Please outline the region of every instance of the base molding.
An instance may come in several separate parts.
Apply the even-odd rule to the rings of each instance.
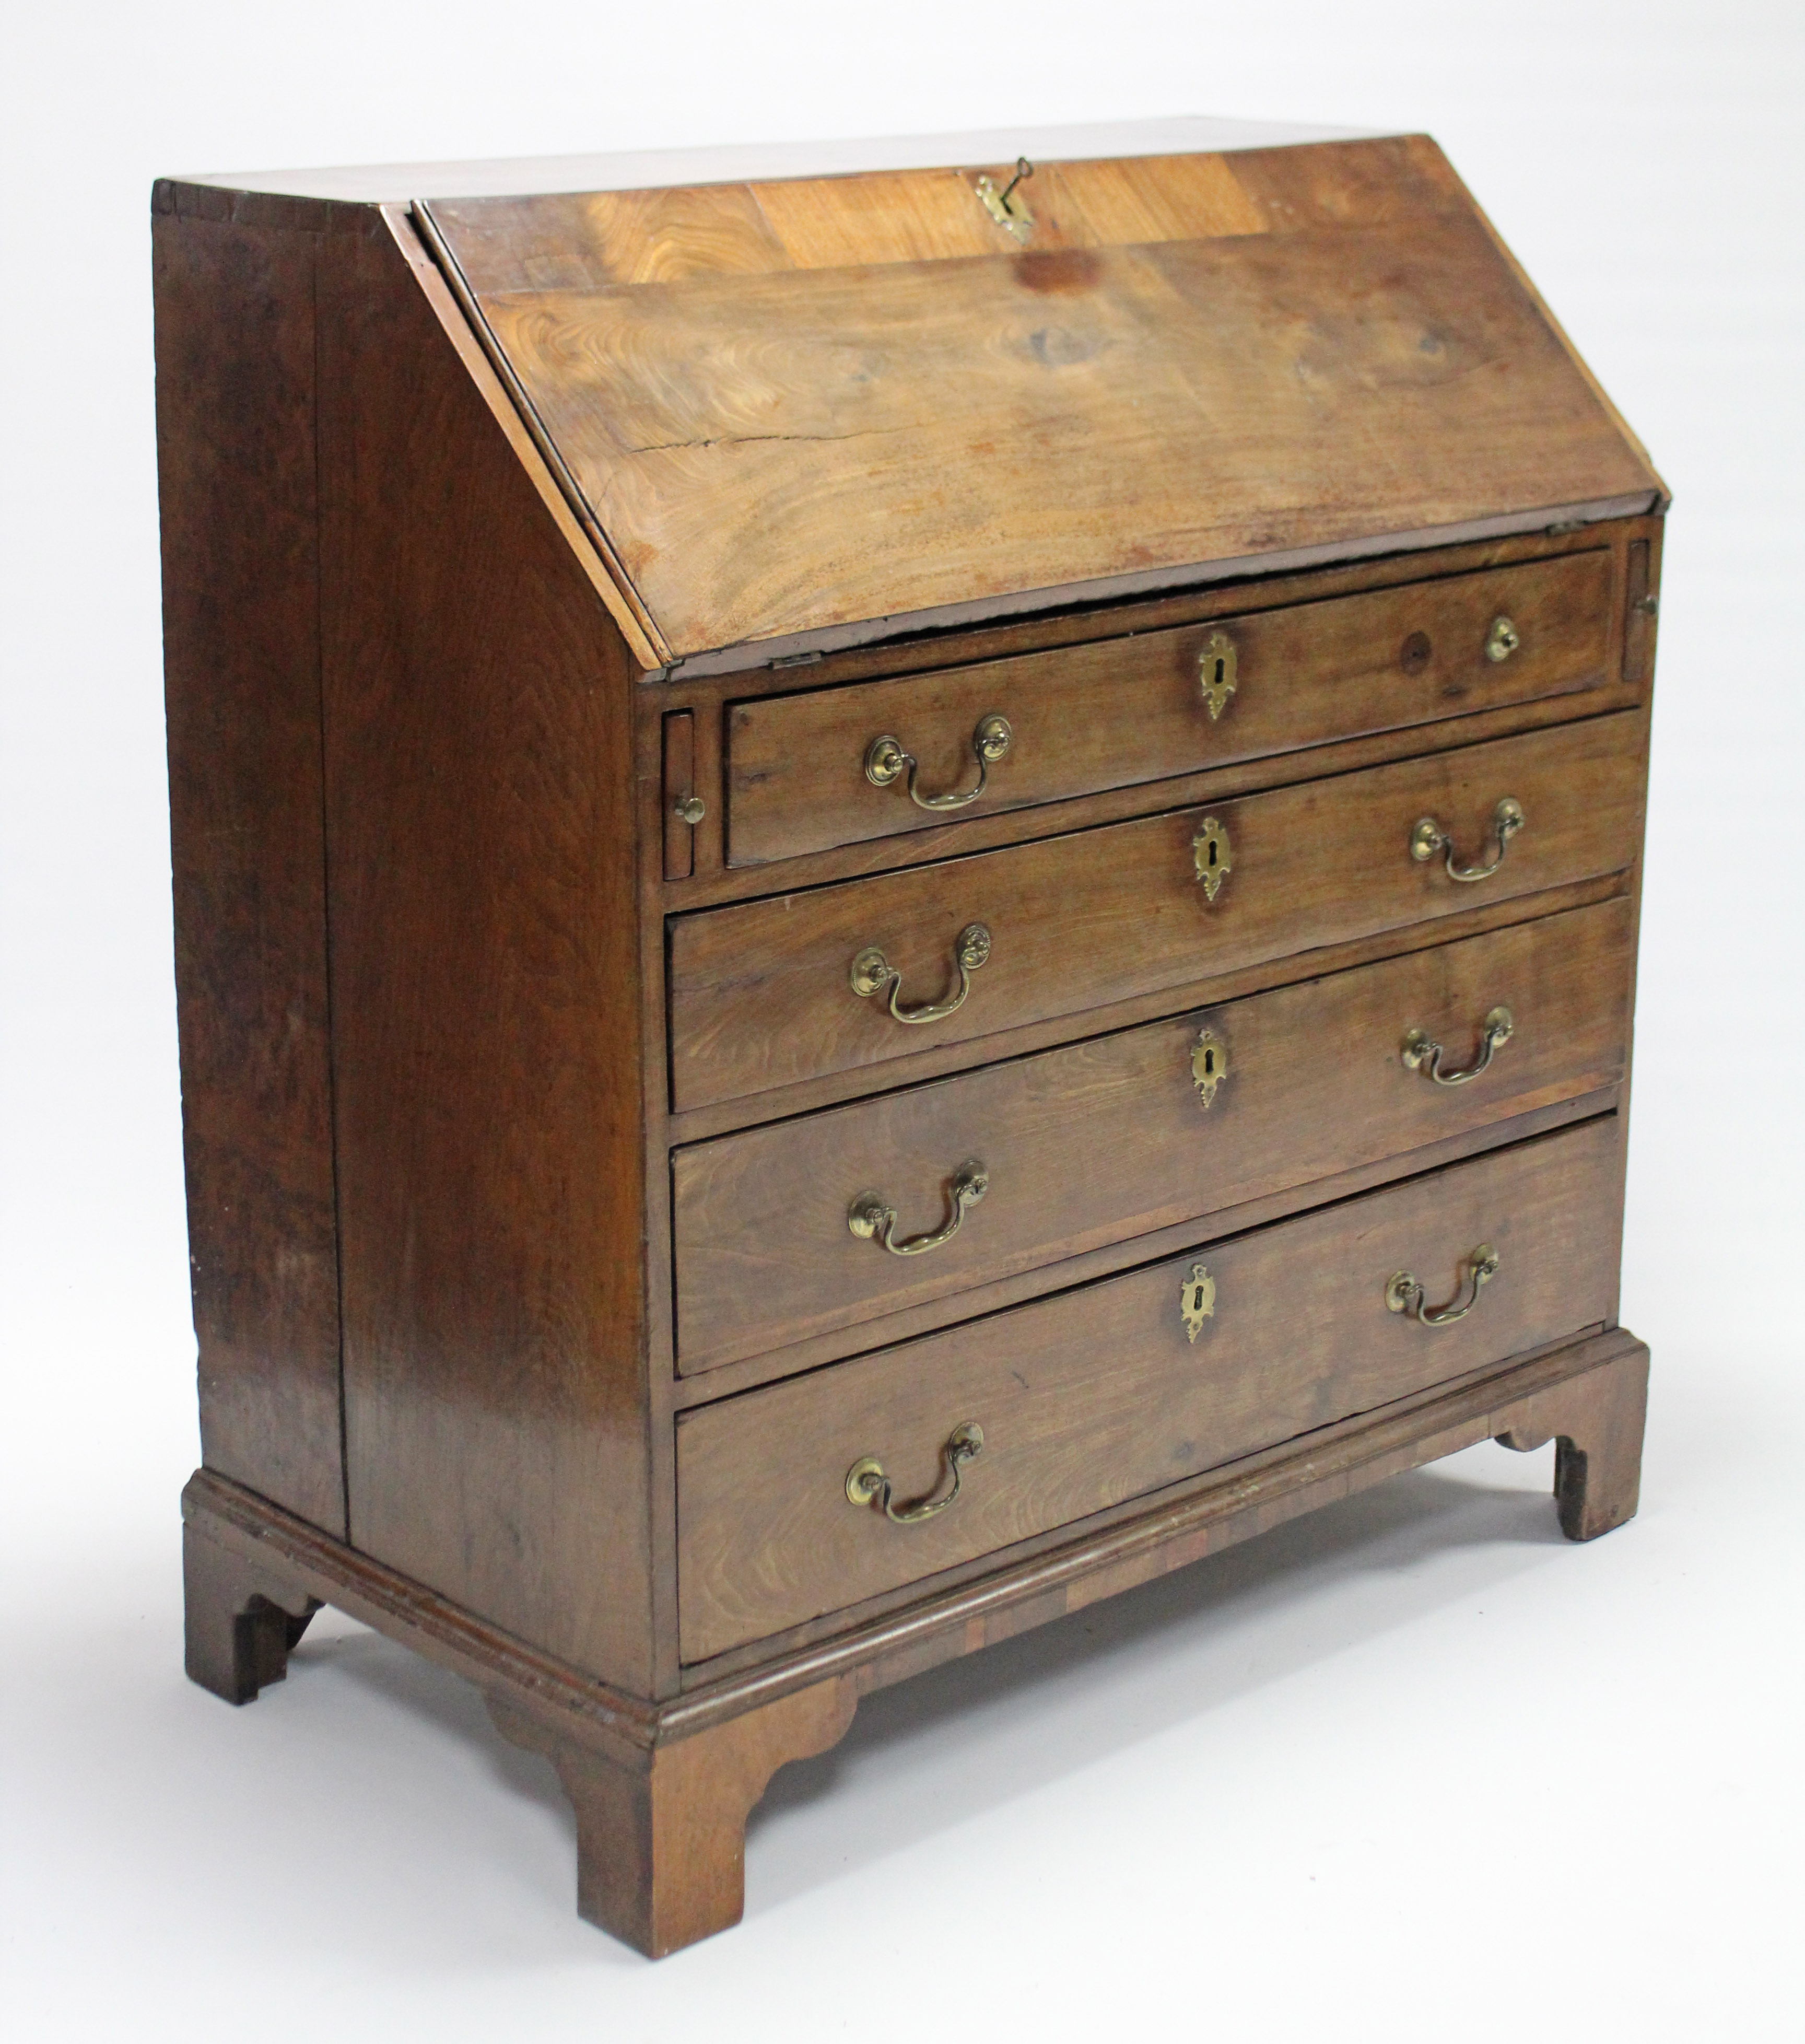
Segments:
[[[669,1952],[739,1920],[745,1819],[779,1765],[827,1750],[845,1733],[860,1695],[1061,1616],[1359,1490],[1489,1438],[1520,1451],[1557,1442],[1554,1490],[1562,1531],[1584,1541],[1619,1525],[1636,1511],[1649,1362],[1646,1347],[1621,1329],[1598,1333],[1410,1404],[1364,1416],[1217,1472],[1129,1519],[822,1641],[746,1668],[690,1671],[691,1687],[663,1701],[629,1696],[536,1649],[225,1477],[198,1470],[182,1492],[188,1673],[202,1685],[237,1704],[285,1674],[287,1655],[315,1609],[329,1603],[478,1685],[504,1736],[551,1757],[578,1815],[580,1912],[652,1957]]]

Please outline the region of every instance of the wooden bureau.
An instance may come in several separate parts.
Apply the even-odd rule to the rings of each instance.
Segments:
[[[1423,136],[1271,142],[1182,122],[1008,144],[873,147],[869,159],[639,159],[159,182],[153,212],[177,979],[204,1465],[184,1493],[189,1673],[234,1702],[278,1677],[312,1612],[330,1601],[477,1681],[505,1735],[550,1754],[577,1810],[582,1912],[652,1954],[738,1919],[745,1817],[775,1768],[837,1739],[860,1696],[1480,1439],[1556,1450],[1560,1523],[1589,1539],[1635,1510],[1648,1356],[1616,1319],[1638,913],[1663,486],[1434,145]]]

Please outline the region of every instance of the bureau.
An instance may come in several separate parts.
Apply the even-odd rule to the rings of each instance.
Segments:
[[[838,1739],[860,1696],[1476,1441],[1555,1450],[1560,1525],[1588,1539],[1635,1509],[1648,1356],[1616,1317],[1646,774],[1664,487],[1437,148],[1423,136],[1323,138],[1198,122],[936,144],[160,181],[152,195],[176,974],[203,1462],[183,1494],[188,1672],[234,1703],[282,1677],[312,1612],[329,1601],[478,1683],[503,1735],[550,1756],[576,1810],[582,1913],[652,1954],[738,1919],[746,1817],[775,1768]]]

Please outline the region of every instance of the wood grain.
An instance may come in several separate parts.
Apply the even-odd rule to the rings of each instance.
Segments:
[[[1657,495],[1658,481],[1615,423],[1455,184],[1425,170],[1434,147],[1368,142],[1235,158],[1227,171],[1273,232],[1239,218],[1182,239],[1035,246],[906,258],[923,206],[874,205],[868,229],[875,258],[839,249],[830,266],[691,275],[671,282],[479,291],[482,310],[667,642],[678,656],[1108,582],[1116,577],[1385,538],[1408,541],[1540,509]],[[778,201],[831,240],[865,180]],[[1190,203],[1176,169],[1164,190],[1181,225]],[[1048,192],[1083,180],[1061,165]]]
[[[691,1662],[1177,1481],[1223,1462],[1422,1390],[1603,1320],[1615,1280],[1615,1230],[1599,1220],[1615,1183],[1618,1131],[1610,1118],[1207,1249],[1215,1308],[1195,1343],[1188,1341],[1178,1306],[1191,1255],[684,1416],[678,1425],[679,1570],[683,1658]],[[846,1472],[859,1457],[878,1454],[904,1500],[943,1489],[941,1445],[966,1420],[981,1424],[985,1442],[952,1509],[903,1527],[846,1500]],[[1498,1251],[1501,1268],[1469,1317],[1434,1330],[1386,1310],[1384,1288],[1398,1270],[1416,1272],[1438,1307],[1457,1291],[1462,1262],[1481,1243]]]
[[[738,703],[729,710],[729,863],[751,866],[876,838],[945,827],[950,820],[1136,784],[1359,736],[1600,687],[1607,683],[1611,557],[1597,550],[1555,559],[1272,610],[883,682]],[[905,778],[877,788],[863,771],[867,746],[881,734],[894,735],[916,761],[919,792],[928,796],[975,786],[973,733],[980,719],[1001,713],[1012,728],[1010,748],[970,809],[928,813],[908,797]],[[1212,719],[1198,682],[1205,647],[1227,640],[1238,662],[1234,692]],[[1486,636],[1500,614],[1515,624],[1523,644],[1502,663],[1486,656]]]
[[[345,1508],[340,1443],[338,1268],[332,1147],[322,804],[315,411],[314,237],[159,214],[153,221],[159,478],[176,976],[190,1266],[204,1461],[328,1530],[343,1532]]]
[[[887,1337],[869,1325],[880,1316],[1348,1171],[1618,1083],[1627,1058],[1630,965],[1630,905],[1619,901],[1392,960],[844,1108],[676,1151],[673,1164],[679,1369],[693,1374],[809,1336],[839,1331],[841,1354]],[[856,1198],[877,1189],[897,1208],[903,1236],[941,1225],[952,1172],[968,1156],[987,1166],[989,1190],[943,1247],[905,1259],[851,1235],[846,1216]],[[1481,1077],[1459,1087],[1437,1086],[1402,1062],[1404,1030],[1422,1026],[1445,1043],[1450,1070],[1473,1062],[1480,1020],[1500,1002],[1511,1008],[1515,1032]],[[1192,1051],[1204,1026],[1219,1040],[1228,1072],[1205,1108],[1193,1082]]]
[[[590,1672],[649,1686],[642,1111],[629,665],[602,601],[459,358],[385,221],[340,240],[321,281],[328,834],[351,1539],[411,1577]]]
[[[1630,866],[1640,847],[1642,724],[1633,713],[1619,715],[1209,805],[1229,835],[1233,869],[1211,903],[1196,878],[1192,844],[1206,813],[1179,812],[836,886],[671,919],[670,971],[673,1105],[680,1110],[884,1062],[926,1047],[975,1042],[987,1033],[1207,980],[1213,975]],[[940,1023],[906,1028],[851,988],[850,966],[862,947],[877,946],[902,974],[905,1004],[946,996],[955,938],[974,920],[990,930],[994,947],[959,1009]],[[1419,817],[1435,816],[1454,832],[1463,859],[1479,855],[1497,801],[1515,797],[1529,820],[1491,881],[1455,886],[1437,863],[1412,862],[1409,836]]]

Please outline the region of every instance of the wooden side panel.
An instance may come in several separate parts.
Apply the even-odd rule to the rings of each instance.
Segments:
[[[331,1141],[321,786],[314,409],[314,236],[179,217],[171,210],[153,219],[158,429],[176,970],[191,1266],[204,1463],[335,1534],[344,1531],[336,1251]]]
[[[678,1428],[680,1596],[684,1660],[691,1662],[1008,1546],[1266,1447],[1450,1381],[1605,1320],[1615,1284],[1617,1238],[1610,1211],[1619,1144],[1610,1117],[1126,1275],[686,1415]],[[982,1427],[983,1452],[962,1473],[959,1500],[935,1517],[903,1527],[847,1500],[848,1471],[866,1456],[881,1461],[900,1506],[947,1489],[943,1443],[966,1422]],[[1498,1270],[1467,1317],[1435,1328],[1386,1308],[1387,1281],[1400,1270],[1415,1274],[1432,1311],[1471,1289],[1464,1266],[1482,1245],[1497,1252]],[[1189,1274],[1201,1261],[1213,1281],[1212,1311],[1190,1339],[1180,1310]]]
[[[650,1673],[641,1049],[629,674],[616,629],[416,281],[386,223],[371,215],[363,233],[334,240],[321,282],[323,562],[328,855],[344,1282],[350,1538],[359,1548],[575,1666],[643,1692]]]

